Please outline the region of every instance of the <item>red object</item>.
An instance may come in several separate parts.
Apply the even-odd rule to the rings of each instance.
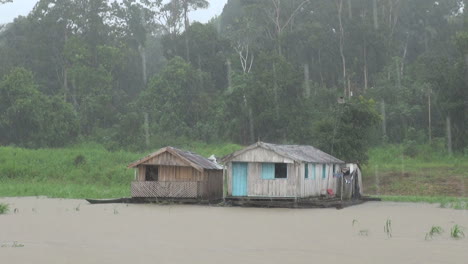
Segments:
[[[327,191],[328,195],[333,196],[334,194],[333,190],[331,189],[327,189]]]

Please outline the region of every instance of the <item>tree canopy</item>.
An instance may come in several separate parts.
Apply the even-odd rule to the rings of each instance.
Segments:
[[[468,147],[468,19],[465,0],[436,1],[432,0],[314,0],[229,0],[221,15],[204,24],[189,20],[189,12],[209,7],[208,0],[172,0],[164,3],[159,0],[128,0],[120,1],[92,0],[68,1],[40,0],[30,14],[0,28],[0,119],[1,145],[14,144],[35,147],[65,145],[81,139],[100,141],[113,148],[148,148],[153,144],[187,139],[214,142],[226,141],[247,144],[260,140],[278,143],[295,143],[315,145],[343,159],[366,161],[366,148],[374,144],[418,142],[429,143],[434,139],[447,140],[455,151],[464,152]]]

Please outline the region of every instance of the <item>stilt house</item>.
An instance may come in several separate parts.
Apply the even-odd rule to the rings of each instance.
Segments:
[[[282,197],[293,198],[304,198],[324,195],[331,196],[344,193],[351,195],[360,194],[362,189],[361,176],[357,171],[352,175],[348,173],[347,180],[343,178],[342,168],[349,168],[345,162],[311,146],[301,145],[279,145],[259,142],[222,158],[225,165],[225,174],[227,185],[227,197],[255,197],[278,198]],[[352,168],[353,172],[358,169],[357,165]]]
[[[221,199],[223,196],[223,174],[222,167],[214,161],[205,158],[197,154],[172,147],[165,147],[135,162],[131,163],[128,168],[135,168],[135,180],[131,185],[131,197],[150,198],[189,199],[212,200]]]

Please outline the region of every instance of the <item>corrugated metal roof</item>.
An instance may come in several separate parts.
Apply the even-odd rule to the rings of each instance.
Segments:
[[[267,143],[260,142],[260,145],[262,145],[266,148],[271,150],[281,155],[287,156],[294,160],[299,161],[314,163],[345,163],[345,162],[322,151],[312,146],[306,145],[279,145]]]
[[[179,149],[174,147],[168,146],[150,154],[143,158],[130,164],[127,168],[133,168],[163,153],[168,152],[181,158],[186,160],[187,162],[191,164],[199,170],[204,169],[214,169],[219,170],[223,168],[221,165],[199,155],[195,153]]]
[[[322,151],[312,146],[304,145],[280,145],[262,142],[258,142],[244,149],[229,155],[224,158],[223,161],[226,162],[243,153],[252,149],[259,147],[272,151],[280,155],[291,159],[299,162],[318,163],[338,163],[340,164],[345,162]]]
[[[173,147],[169,147],[167,148],[171,148],[181,156],[190,161],[205,169],[222,169],[222,166],[204,157],[192,152],[181,150]]]

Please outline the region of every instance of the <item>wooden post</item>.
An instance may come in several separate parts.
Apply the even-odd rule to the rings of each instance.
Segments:
[[[344,189],[343,187],[344,173],[341,178],[341,183],[340,190],[341,188],[340,193],[340,200],[343,201],[343,189]]]

